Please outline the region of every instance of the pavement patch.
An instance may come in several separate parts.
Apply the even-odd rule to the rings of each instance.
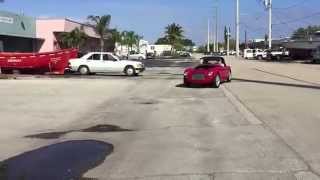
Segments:
[[[105,161],[105,158],[113,152],[113,145],[101,141],[87,140],[80,140],[78,141],[68,141],[44,147],[28,152],[22,154],[4,161],[0,169],[0,174],[1,180],[43,180],[72,179],[82,179],[83,174],[89,170],[99,165]]]

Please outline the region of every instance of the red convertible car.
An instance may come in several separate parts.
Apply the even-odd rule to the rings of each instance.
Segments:
[[[221,84],[221,82],[230,82],[232,79],[231,67],[227,65],[226,65],[225,61],[223,57],[215,56],[209,56],[201,58],[202,63],[199,65],[193,68],[187,68],[184,72],[184,85],[188,87],[188,86],[193,85],[210,85],[214,87],[215,88],[219,88]]]

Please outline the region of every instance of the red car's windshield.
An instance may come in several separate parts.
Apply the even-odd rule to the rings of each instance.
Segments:
[[[200,65],[194,68],[197,69],[209,69],[215,66],[221,65],[221,64],[217,62],[217,63],[212,64],[208,64]]]

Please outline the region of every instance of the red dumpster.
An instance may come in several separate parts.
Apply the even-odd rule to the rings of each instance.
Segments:
[[[77,58],[78,54],[78,49],[66,49],[60,51],[41,53],[0,53],[0,67],[3,72],[11,72],[15,70],[22,72],[42,73],[59,74],[64,74],[65,68],[69,67],[68,66],[68,61],[73,58]]]

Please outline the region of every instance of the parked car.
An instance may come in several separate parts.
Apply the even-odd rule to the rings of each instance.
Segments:
[[[128,59],[133,60],[143,60],[147,59],[147,56],[145,54],[141,53],[136,53],[138,54],[130,54],[128,58]]]
[[[123,60],[121,60],[116,56],[111,53],[105,52],[92,52],[85,55],[80,58],[74,59],[69,60],[69,69],[72,71],[76,72],[80,72],[80,74],[85,75],[92,73],[104,73],[108,72],[117,73],[124,73],[128,76],[135,76],[141,73],[145,70],[145,67],[143,63],[135,61]]]
[[[267,51],[266,50],[258,49],[254,49],[253,54],[254,58],[258,60],[266,59],[267,57]]]
[[[283,49],[279,49],[269,50],[267,51],[267,55],[268,59],[275,60],[281,60],[281,59],[289,57],[290,55],[289,51],[286,51],[288,50],[281,48]]]
[[[187,68],[184,72],[184,85],[188,87],[188,86],[193,85],[211,85],[215,88],[219,88],[222,81],[223,82],[230,82],[232,79],[232,74],[231,67],[227,65],[226,65],[225,61],[223,57],[215,56],[209,56],[201,58],[203,63],[193,68]]]
[[[184,51],[177,51],[177,54],[182,57],[192,57],[192,54],[190,52]]]
[[[155,59],[156,55],[155,53],[148,52],[146,56],[147,59]]]
[[[244,49],[243,56],[245,59],[250,59],[254,58],[254,53],[253,49]]]
[[[236,55],[236,51],[232,50],[229,52],[229,55]]]

